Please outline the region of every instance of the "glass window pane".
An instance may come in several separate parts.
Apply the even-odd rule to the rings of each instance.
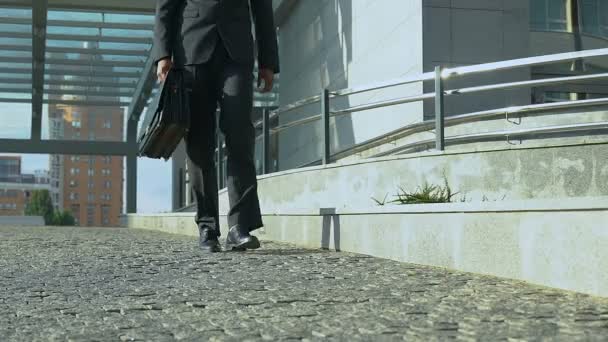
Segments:
[[[79,48],[83,48],[83,42],[79,41],[75,41],[57,40],[53,40],[47,39],[47,46],[52,47],[60,47]]]
[[[78,27],[76,30],[74,27],[60,26],[48,26],[47,30],[48,34],[52,34],[85,35],[99,35],[100,30],[96,28]]]
[[[103,87],[96,85],[93,81],[89,85],[77,84],[79,85],[65,84],[61,84],[57,83],[47,84],[44,85],[44,89],[48,89],[54,91],[76,91],[81,92],[88,91],[94,94],[95,92],[110,93],[125,93],[120,96],[131,96],[134,88],[108,87]],[[4,87],[8,85],[0,83],[0,86]],[[23,85],[26,87],[31,86],[28,84]],[[10,86],[16,86],[19,84],[14,84]]]
[[[102,35],[107,36],[133,37],[138,37],[149,38],[153,37],[153,31],[151,30],[141,30],[121,29],[102,29]]]
[[[597,0],[584,0],[582,6],[582,14],[583,28],[583,32],[591,34],[599,34],[598,10],[597,5]]]
[[[567,0],[548,0],[548,15],[550,19],[559,20],[566,20],[566,12]]]
[[[125,22],[137,24],[154,24],[154,16],[150,15],[145,15],[123,14],[106,14],[105,17],[106,22],[116,23],[120,23]]]
[[[14,38],[0,37],[0,44],[5,45],[20,45],[31,46],[32,44],[32,39],[24,38]]]
[[[16,32],[31,33],[32,27],[31,29],[31,25],[19,24],[10,24],[0,23],[0,31],[5,32]]]
[[[143,68],[122,67],[100,66],[79,65],[57,64],[46,64],[46,68],[50,70],[61,70],[81,72],[106,73],[109,77],[112,72],[124,73],[130,77],[134,77],[138,78]]]
[[[19,93],[3,92],[1,93],[0,94],[0,98],[4,100],[9,99],[13,99],[22,100],[23,102],[27,101],[31,101],[31,94],[27,93]],[[8,101],[9,104],[12,101]]]
[[[30,53],[32,52],[24,51],[18,51],[4,50],[0,50],[0,57],[13,57],[26,58],[31,59],[32,54]]]
[[[546,29],[547,24],[546,21],[546,13],[547,9],[546,4],[546,0],[530,0],[530,17],[531,25],[532,29],[542,30]]]
[[[14,69],[18,68],[20,69],[22,68],[26,68],[31,69],[31,65],[32,67],[31,60],[30,62],[18,63],[14,63],[0,62],[0,68]]]
[[[556,31],[566,31],[567,29],[567,24],[564,22],[555,21],[551,21],[549,24],[549,30]]]
[[[113,84],[118,83],[133,86],[129,88],[133,89],[137,83],[139,78],[127,78],[95,77],[85,76],[87,77],[79,76],[65,75],[58,80],[57,75],[48,75],[48,74],[44,76],[46,81],[52,80],[56,83],[62,83],[62,81],[71,82],[84,82],[88,84],[105,84],[109,83]]]
[[[4,79],[0,79],[0,89],[10,89],[8,88],[15,89],[21,89],[28,90],[28,92],[31,92],[31,84],[29,83],[10,83],[2,82],[6,80]]]
[[[0,113],[0,122],[3,122],[0,126],[0,138],[11,139],[30,139],[31,121],[31,110],[32,112],[31,104],[27,103],[2,103]],[[0,93],[0,98],[12,98],[11,94]]]
[[[129,43],[106,42],[99,42],[99,48],[104,49],[115,49],[136,50],[150,50],[151,46],[151,44]]]
[[[28,18],[28,19],[32,17],[32,14],[31,9],[22,9],[4,8],[0,8],[0,16],[4,17],[21,18]]]
[[[103,60],[115,61],[134,62],[145,62],[146,61],[148,56],[143,57],[137,56],[132,56],[112,55],[102,55]]]
[[[0,79],[19,79],[30,80],[31,82],[31,73],[0,73]]]
[[[86,12],[66,11],[58,11],[52,10],[54,11],[49,11],[47,16],[48,20],[58,20],[81,21],[90,21],[97,22],[101,21],[102,17],[101,13]]]
[[[598,12],[600,16],[601,20],[600,20],[602,24],[604,24],[608,23],[608,3],[605,1],[601,1],[597,0],[599,1],[599,7],[600,7]]]

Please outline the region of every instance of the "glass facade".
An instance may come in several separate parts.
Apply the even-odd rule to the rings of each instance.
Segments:
[[[579,0],[576,2],[568,0],[530,0],[530,25],[532,30],[543,31],[570,32],[572,28],[568,26],[575,21],[568,17],[577,11],[570,11],[567,7],[578,4],[579,22],[581,33],[608,38],[608,1],[604,0]]]
[[[9,22],[0,22],[0,102],[11,102],[7,104],[3,104],[0,113],[0,138],[21,139],[26,139],[30,138],[31,122],[31,90],[32,67],[31,58],[32,54],[31,50],[32,40],[31,36],[32,28],[31,22],[32,14],[31,9],[23,8],[0,8],[0,18],[11,18]]]
[[[604,0],[579,0],[581,3],[582,31],[584,33],[604,37],[608,37],[608,1]]]
[[[531,27],[533,30],[546,31],[567,31],[568,28],[567,7],[568,0],[530,0],[530,13]]]

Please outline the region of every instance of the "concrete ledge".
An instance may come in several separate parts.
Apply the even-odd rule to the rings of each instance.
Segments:
[[[503,200],[558,199],[608,196],[608,143],[569,145],[540,148],[494,149],[469,151],[426,152],[409,155],[377,158],[284,171],[258,177],[258,190],[263,212],[283,212],[291,208],[362,208],[374,206],[373,198],[382,199],[389,194],[389,200],[399,187],[411,192],[426,182],[441,185],[446,178],[454,191],[459,192],[455,200],[465,196],[467,201],[483,202],[484,198],[501,204]],[[227,192],[223,189],[219,194],[220,212],[227,212],[229,208]]]
[[[44,220],[42,216],[0,216],[0,225],[15,226],[45,226]]]
[[[325,248],[359,253],[406,262],[436,266],[522,280],[537,284],[608,297],[608,230],[608,197],[557,200],[527,200],[496,203],[468,203],[381,207],[362,209],[298,209],[266,213],[264,217],[265,226],[256,233],[262,239],[288,242],[311,248]],[[128,227],[160,230],[167,232],[191,235],[197,235],[192,213],[151,215],[127,215],[124,220]]]

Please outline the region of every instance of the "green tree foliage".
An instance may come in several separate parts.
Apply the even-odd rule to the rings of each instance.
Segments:
[[[70,226],[75,226],[75,220],[71,213],[67,211],[55,211],[52,202],[50,194],[48,190],[35,190],[31,193],[29,202],[26,207],[25,211],[25,215],[40,216],[44,217],[45,225]]]
[[[48,190],[35,190],[31,193],[29,202],[26,207],[25,212],[26,215],[39,216],[43,217],[46,225],[49,225],[53,223],[54,214],[54,210],[50,194]]]
[[[56,226],[74,226],[75,224],[75,219],[69,211],[55,211],[53,218],[52,224]]]

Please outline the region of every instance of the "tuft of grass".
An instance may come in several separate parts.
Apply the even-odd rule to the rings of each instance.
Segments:
[[[382,201],[380,201],[373,197],[371,199],[376,202],[379,206],[381,206],[385,205],[387,197],[388,197],[388,195],[387,193]]]
[[[436,185],[425,182],[422,186],[419,186],[414,192],[409,192],[400,187],[399,188],[394,200],[386,202],[387,195],[382,202],[372,198],[378,205],[384,205],[387,203],[393,203],[402,205],[411,204],[447,203],[452,203],[458,192],[454,192],[451,188],[445,176],[443,185]]]

